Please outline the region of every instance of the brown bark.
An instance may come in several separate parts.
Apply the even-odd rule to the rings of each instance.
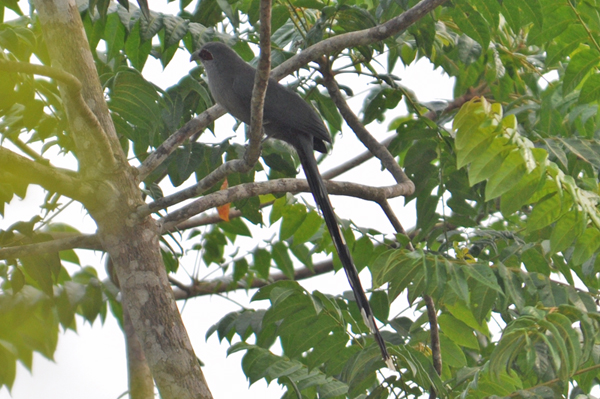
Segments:
[[[53,66],[71,74],[81,82],[81,92],[75,93],[63,84],[59,85],[70,123],[71,133],[76,144],[76,153],[84,179],[99,183],[97,195],[101,200],[95,203],[83,202],[98,226],[98,236],[103,247],[109,254],[114,265],[121,289],[123,305],[130,318],[161,396],[166,399],[212,398],[184,327],[169,284],[159,248],[159,232],[155,221],[149,217],[133,220],[127,216],[143,203],[133,170],[128,164],[119,144],[108,110],[75,0],[36,0],[35,3]]]

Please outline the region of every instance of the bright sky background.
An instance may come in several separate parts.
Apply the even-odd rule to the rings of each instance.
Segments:
[[[5,387],[0,390],[0,399],[64,398],[116,399],[127,390],[125,349],[122,333],[110,312],[104,325],[98,320],[91,326],[78,318],[78,333],[70,331],[61,334],[53,362],[35,353],[32,374],[19,364],[11,396]],[[242,351],[226,358],[227,343],[219,344],[216,334],[205,340],[206,330],[229,312],[240,310],[240,305],[247,306],[254,291],[229,293],[226,298],[221,296],[203,297],[179,303],[185,324],[197,355],[205,364],[203,371],[214,398],[280,398],[283,390],[274,382],[269,386],[262,380],[249,387],[241,368]],[[426,61],[422,60],[406,70],[399,61],[394,73],[402,79],[401,84],[414,91],[421,102],[452,99],[453,81]],[[333,204],[339,217],[352,220],[356,225],[372,227],[386,234],[393,234],[393,229],[377,205],[360,200],[333,196]],[[180,80],[195,64],[189,63],[189,53],[180,49],[164,71],[159,61],[149,57],[143,72],[146,78],[162,88],[168,87]],[[4,229],[18,220],[28,220],[36,214],[43,197],[42,190],[31,185],[25,200],[14,199],[5,210],[6,219],[0,219],[0,228]],[[322,172],[364,151],[351,130],[344,124],[342,138],[338,137],[331,154],[320,167]],[[337,179],[379,186],[393,184],[393,178],[381,171],[379,161],[372,160]],[[302,281],[302,285],[309,291],[317,290],[330,294],[339,294],[350,288],[343,272]],[[77,226],[82,232],[95,233],[95,224],[78,204],[70,207],[54,219]],[[361,109],[364,97],[373,79],[358,79],[350,75],[343,75],[345,79],[340,82],[352,87],[357,95],[348,102],[356,113]],[[389,201],[407,230],[415,224],[414,202],[404,209],[402,199]],[[208,133],[202,136],[203,140],[219,141],[232,135],[233,118],[222,118],[217,123],[217,138]],[[103,258],[92,251],[78,251],[82,264],[95,266],[102,278],[106,277]],[[384,124],[371,123],[367,128],[380,140],[388,136],[387,127],[392,118],[392,112]],[[173,14],[178,13],[179,1],[168,4],[163,0],[150,5],[153,10]],[[51,158],[54,165],[74,168],[73,161],[56,156]],[[185,257],[182,268],[192,272],[195,266],[195,255]],[[406,306],[403,294],[392,308],[391,317]],[[237,240],[235,244],[252,248],[257,244],[255,239]],[[370,286],[369,272],[362,272],[361,277],[365,285]],[[267,237],[278,232],[278,225],[263,233]],[[177,277],[181,282],[187,282],[185,273],[180,272]],[[201,266],[200,276],[206,276],[211,271]],[[395,114],[403,114],[407,111],[402,105]],[[5,21],[16,17],[7,12]],[[28,9],[26,3],[21,1],[23,11]],[[266,307],[266,302],[251,305]],[[165,192],[172,192],[172,188],[164,187]],[[309,203],[314,203],[311,197],[306,197]],[[380,63],[386,64],[385,54]],[[195,8],[195,0],[188,8]],[[266,213],[263,220],[269,220]]]

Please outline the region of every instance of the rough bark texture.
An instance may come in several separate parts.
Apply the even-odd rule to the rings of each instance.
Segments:
[[[67,87],[61,87],[61,93],[69,119],[72,135],[76,143],[76,155],[85,179],[97,185],[97,195],[102,200],[84,204],[97,224],[99,237],[103,248],[108,252],[114,265],[121,289],[123,303],[143,349],[148,365],[162,398],[169,399],[212,398],[178,311],[165,271],[159,246],[159,232],[155,221],[149,217],[133,220],[127,216],[143,203],[133,170],[128,164],[119,144],[108,110],[75,0],[35,0],[35,6],[38,11],[48,49],[54,67],[63,69],[77,78],[82,84],[81,92],[75,93]],[[84,101],[76,101],[75,95],[82,96]]]

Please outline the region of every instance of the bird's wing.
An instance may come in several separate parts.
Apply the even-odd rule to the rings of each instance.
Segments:
[[[308,134],[326,142],[331,142],[331,138],[321,119],[313,108],[297,94],[283,86],[274,80],[270,79],[267,89],[268,94],[265,99],[264,116],[263,115],[265,125],[271,123],[277,126],[287,127],[287,130]],[[239,75],[234,81],[232,88],[236,96],[249,108],[251,101],[251,95],[254,84],[253,79],[246,79]],[[249,124],[249,121],[243,121]]]
[[[314,136],[326,142],[331,142],[331,138],[323,122],[315,110],[301,97],[296,93],[274,81],[270,81],[267,90],[270,93],[265,102],[265,115],[268,120],[278,124],[289,126],[292,130]]]

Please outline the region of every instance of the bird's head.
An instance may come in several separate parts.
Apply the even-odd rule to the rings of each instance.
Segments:
[[[206,62],[221,58],[222,59],[227,56],[233,55],[238,56],[235,52],[223,43],[217,42],[209,42],[201,48],[193,53],[189,62],[193,61],[198,60],[204,64]]]

